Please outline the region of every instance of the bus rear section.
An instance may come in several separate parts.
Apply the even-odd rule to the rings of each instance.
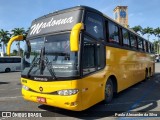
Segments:
[[[6,56],[4,57],[0,57],[0,72],[6,72],[17,71],[21,71],[22,64],[21,63],[21,57],[16,57],[12,56],[10,57]]]

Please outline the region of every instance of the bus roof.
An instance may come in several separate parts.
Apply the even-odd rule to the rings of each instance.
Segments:
[[[150,42],[151,44],[151,42],[145,39],[137,33],[131,29],[126,27],[125,27],[119,23],[117,22],[113,19],[109,17],[101,12],[93,8],[87,6],[83,6],[79,5],[81,6],[77,6],[61,10],[56,11],[40,17],[32,21],[32,24],[38,21],[41,21],[43,19],[54,16],[56,15],[65,13],[79,10],[85,10],[93,12],[99,14],[113,22],[117,24],[123,28],[127,29],[129,31],[138,36],[146,41]]]

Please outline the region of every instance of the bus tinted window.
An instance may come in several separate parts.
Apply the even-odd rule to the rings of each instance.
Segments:
[[[95,71],[101,69],[105,66],[105,46],[94,41],[89,38],[90,37],[85,36],[84,39],[83,54],[83,73],[84,75]]]
[[[4,58],[0,58],[0,63],[4,63],[5,62]]]
[[[130,34],[131,47],[137,48],[136,37],[132,34]]]
[[[137,42],[138,40],[138,49],[141,49],[142,51],[143,47],[143,40],[142,39],[138,37]]]
[[[129,35],[128,36],[128,31],[124,29],[122,29],[123,39],[123,44],[129,46],[130,46]]]
[[[151,44],[151,52],[154,53],[154,46],[155,45]]]
[[[14,63],[21,63],[21,58],[14,58]]]
[[[118,30],[118,26],[117,26],[113,23],[109,22],[109,26],[108,24],[109,28],[109,42],[112,42],[119,43],[119,39]]]
[[[144,47],[144,51],[147,52],[147,49],[146,42],[147,41],[143,40]]]
[[[88,12],[86,16],[86,22],[85,20],[86,26],[86,32],[87,32],[93,36],[94,37],[98,39],[99,39],[103,40],[104,38],[103,24],[103,20],[101,16],[100,15]]]
[[[151,53],[150,43],[148,42],[147,41],[148,46],[147,44],[148,50],[148,52]]]
[[[21,63],[21,58],[0,58],[0,63]]]
[[[13,63],[13,58],[5,58],[5,62],[8,63]]]

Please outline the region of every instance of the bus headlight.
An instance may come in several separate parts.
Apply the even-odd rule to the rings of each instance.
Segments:
[[[66,96],[69,95],[73,95],[77,93],[78,93],[78,89],[70,89],[66,90],[62,90],[58,91],[57,92],[58,95],[62,95]]]
[[[24,85],[23,84],[22,88],[28,91],[29,89],[29,87],[28,87]]]

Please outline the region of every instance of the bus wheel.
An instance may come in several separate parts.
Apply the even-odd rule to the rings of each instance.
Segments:
[[[6,72],[10,72],[11,71],[10,68],[6,68],[5,71]]]
[[[113,83],[111,79],[108,79],[106,84],[105,87],[105,103],[107,103],[111,102],[111,101],[113,97]]]
[[[145,80],[149,79],[148,78],[148,70],[146,68],[145,75]]]

